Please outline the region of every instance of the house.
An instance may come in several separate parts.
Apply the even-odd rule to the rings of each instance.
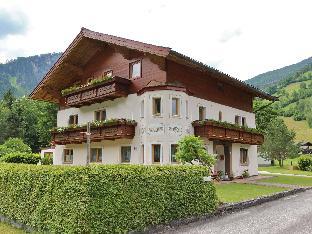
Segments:
[[[178,141],[183,135],[194,134],[203,138],[209,153],[219,155],[214,171],[221,170],[234,176],[240,176],[247,168],[252,176],[257,174],[257,146],[263,143],[263,136],[255,131],[255,115],[253,111],[253,98],[258,97],[274,101],[275,98],[245,83],[204,64],[179,53],[170,48],[153,45],[96,32],[83,28],[81,31],[31,94],[31,98],[57,103],[59,107],[57,118],[57,128],[52,132],[55,149],[54,164],[84,165],[88,162],[87,153],[87,122],[91,123],[90,131],[91,151],[90,162],[110,164],[124,163],[143,164],[167,164],[176,163],[175,156]]]
[[[307,141],[305,142],[300,142],[299,145],[300,150],[302,154],[312,154],[312,148],[311,150],[312,143]]]

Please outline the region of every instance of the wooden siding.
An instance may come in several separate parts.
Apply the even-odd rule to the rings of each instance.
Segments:
[[[226,83],[220,81],[215,78],[213,73],[209,74],[205,72],[201,72],[197,70],[176,63],[171,61],[167,61],[167,82],[179,82],[185,86],[190,92],[193,96],[197,97],[232,107],[246,111],[252,112],[252,104],[253,96],[238,88]]]

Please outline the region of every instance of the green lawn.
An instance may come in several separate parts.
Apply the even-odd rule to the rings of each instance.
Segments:
[[[228,184],[215,184],[217,195],[219,198],[221,202],[236,202],[253,199],[258,197],[275,193],[287,190],[286,188],[283,188],[271,186],[266,186],[250,184],[230,183]]]
[[[295,170],[289,170],[287,165],[282,168],[278,166],[269,166],[267,167],[259,167],[258,170],[261,171],[267,171],[273,173],[291,174],[300,175],[308,175],[312,176],[312,172],[307,171]]]
[[[257,181],[259,182],[276,183],[283,184],[287,184],[303,186],[312,186],[312,178],[301,177],[295,176],[275,176],[270,178],[259,180]]]
[[[2,223],[0,221],[0,233],[11,234],[25,234],[26,232],[20,229],[15,228],[9,225],[10,224]]]

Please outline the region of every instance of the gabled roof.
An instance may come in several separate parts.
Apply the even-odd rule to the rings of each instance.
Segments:
[[[253,86],[248,84],[205,64],[177,52],[168,47],[163,47],[114,36],[92,31],[83,27],[80,32],[42,80],[32,92],[29,96],[35,99],[45,99],[54,102],[58,101],[51,96],[57,95],[58,90],[55,90],[53,83],[49,81],[55,77],[63,77],[59,82],[65,82],[63,87],[67,81],[63,79],[66,77],[70,80],[73,72],[79,74],[79,66],[85,64],[96,52],[102,45],[102,43],[116,45],[122,47],[165,58],[190,67],[206,72],[215,73],[219,79],[227,83],[229,83],[250,93],[254,96],[274,101],[278,99],[262,91]],[[67,72],[62,69],[64,66],[68,67]],[[43,90],[43,86],[47,86],[45,91]],[[81,50],[84,50],[83,54],[80,54]]]

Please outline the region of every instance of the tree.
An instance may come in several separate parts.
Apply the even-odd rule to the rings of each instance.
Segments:
[[[264,133],[265,140],[263,144],[260,148],[260,153],[261,157],[271,160],[278,160],[280,168],[283,166],[283,161],[287,158],[297,156],[298,152],[298,146],[294,143],[295,133],[296,132],[288,130],[285,124],[282,119],[277,118],[269,123],[267,129]]]
[[[178,142],[178,147],[176,155],[177,160],[182,162],[183,163],[189,163],[193,164],[197,162],[210,168],[214,165],[215,161],[215,159],[213,156],[208,154],[207,150],[205,149],[204,142],[200,138],[193,135],[188,135],[184,137]]]
[[[28,145],[24,143],[22,139],[16,138],[9,138],[8,140],[3,143],[5,144],[0,145],[0,157],[4,156],[10,153],[18,152],[23,153],[31,153],[31,149]]]
[[[256,99],[254,102],[254,107],[256,122],[256,127],[259,131],[264,132],[268,129],[268,126],[271,121],[277,119],[278,114],[270,102],[259,100],[261,99]]]

